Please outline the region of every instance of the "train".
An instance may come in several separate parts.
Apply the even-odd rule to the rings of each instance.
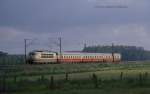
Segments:
[[[75,52],[71,51],[58,53],[57,52],[49,51],[45,51],[41,50],[39,51],[34,51],[30,52],[28,56],[27,63],[32,64],[45,64],[49,63],[54,64],[71,63],[101,63],[110,62],[114,63],[122,61],[121,60],[121,54],[119,53],[96,53],[80,52]]]

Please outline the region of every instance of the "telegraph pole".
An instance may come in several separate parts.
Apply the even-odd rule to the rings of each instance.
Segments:
[[[26,61],[27,57],[26,55],[27,47],[27,39],[24,39],[24,45],[25,53],[24,60],[25,58],[25,63],[27,63],[27,59]]]
[[[112,42],[112,55],[113,63],[115,61],[114,58],[114,44]]]
[[[84,48],[88,47],[87,46],[86,42],[84,45]]]
[[[29,42],[27,41],[32,39],[30,39],[24,39],[24,55],[25,63],[27,63],[27,47],[31,45],[32,43],[33,42],[26,43]]]
[[[62,53],[62,40],[60,36],[59,41],[59,42],[60,54]]]
[[[61,63],[62,50],[62,39],[63,38],[59,37],[59,48],[60,58],[59,63]]]

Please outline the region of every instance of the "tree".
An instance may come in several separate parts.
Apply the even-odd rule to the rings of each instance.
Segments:
[[[117,45],[113,47],[113,52],[118,53],[120,53],[122,56],[122,60],[128,61],[143,60],[150,60],[150,51],[144,50],[144,49],[143,47],[129,46],[119,45]],[[84,47],[82,51],[84,52],[88,52],[103,53],[112,53],[112,46],[102,46],[98,45],[96,46],[92,46]]]

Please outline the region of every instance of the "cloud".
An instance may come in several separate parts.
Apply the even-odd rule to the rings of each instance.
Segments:
[[[110,44],[113,42],[116,44],[124,44],[144,46],[146,49],[150,49],[150,45],[148,43],[150,39],[149,37],[150,35],[149,29],[150,23],[150,10],[149,12],[150,4],[150,0],[58,0],[12,0],[0,0],[0,40],[1,46],[0,44],[0,49],[7,51],[11,53],[23,53],[24,47],[24,38],[34,39],[34,44],[28,48],[31,50],[34,49],[52,49],[57,50],[57,46],[53,44],[53,41],[58,41],[58,37],[62,36],[63,48],[65,50],[81,50],[85,42],[87,45],[106,44]],[[95,8],[94,5],[105,4],[105,5],[110,4],[115,5],[124,4],[128,6],[128,8],[120,9],[108,8],[110,9],[104,8]]]
[[[149,37],[150,35],[149,29],[147,25],[139,24],[125,24],[121,25],[117,24],[111,25],[113,24],[98,24],[100,25],[78,26],[70,27],[62,29],[61,31],[55,32],[28,32],[21,30],[20,30],[13,28],[0,28],[1,31],[0,32],[2,37],[0,37],[1,41],[1,45],[0,48],[3,48],[3,50],[7,50],[11,53],[23,53],[24,51],[24,40],[25,38],[30,39],[28,42],[33,44],[29,46],[28,51],[34,50],[37,49],[41,49],[58,50],[59,47],[54,43],[58,43],[58,37],[62,37],[62,46],[64,51],[67,50],[82,50],[85,42],[88,45],[111,45],[111,43],[119,44],[132,45],[143,46],[147,49],[149,49],[150,45],[148,43],[150,39]],[[4,31],[6,32],[1,32]]]
[[[50,29],[53,28],[69,26],[72,26],[77,25],[75,26],[94,24],[102,24],[119,23],[117,24],[124,23],[132,23],[137,22],[148,21],[149,19],[149,13],[150,15],[149,9],[150,5],[148,0],[97,0],[95,1],[99,2],[104,2],[108,1],[112,3],[119,3],[124,2],[128,3],[129,7],[130,8],[122,9],[100,9],[94,8],[95,4],[98,4],[96,3],[92,3],[87,0],[61,0],[63,1],[47,0],[42,1],[40,0],[17,0],[9,1],[7,0],[2,2],[2,5],[0,9],[0,25],[5,26],[11,26],[21,28],[28,28],[34,30],[35,32],[39,31],[39,32],[43,29],[47,32],[49,30],[54,31]],[[37,28],[39,29],[34,29]]]
[[[0,41],[10,41],[15,38],[19,35],[21,35],[19,34],[22,33],[17,30],[13,28],[7,27],[0,27]]]

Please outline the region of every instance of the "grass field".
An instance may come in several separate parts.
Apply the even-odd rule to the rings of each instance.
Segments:
[[[123,62],[119,64],[100,64],[96,63],[90,64],[61,64],[31,65],[20,64],[14,65],[0,65],[0,74],[1,78],[0,81],[0,85],[1,93],[8,92],[6,93],[15,94],[95,94],[146,94],[150,94],[150,61],[146,61],[144,62]]]

